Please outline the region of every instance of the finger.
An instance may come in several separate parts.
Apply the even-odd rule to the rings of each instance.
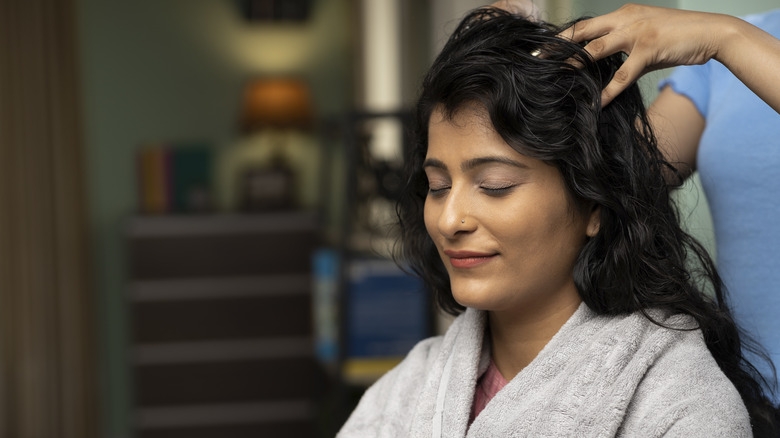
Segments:
[[[601,23],[604,23],[603,16],[580,21],[574,24],[557,35],[560,38],[571,40],[578,43],[583,41],[595,39],[608,34],[611,29],[612,28]]]
[[[610,81],[602,91],[601,97],[602,101],[602,107],[608,105],[611,101],[639,78],[642,74],[645,67],[644,63],[636,59],[632,60],[630,56],[615,73]]]
[[[624,52],[630,55],[630,50],[617,38],[610,35],[607,35],[602,37],[591,40],[584,48],[594,60],[599,60],[619,52]]]
[[[556,35],[559,38],[576,42],[580,42],[574,40],[574,33],[576,24],[567,28]]]

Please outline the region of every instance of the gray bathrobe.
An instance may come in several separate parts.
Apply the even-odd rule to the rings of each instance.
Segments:
[[[487,366],[488,348],[483,346],[486,318],[485,312],[469,309],[457,318],[444,336],[427,339],[416,345],[402,362],[369,388],[339,434],[338,438],[461,437],[708,437],[752,437],[747,411],[736,389],[720,369],[706,347],[700,331],[680,331],[659,327],[640,314],[624,316],[598,316],[583,303],[534,360],[504,387],[489,403],[469,427],[468,422],[478,376]],[[653,317],[673,327],[693,327],[693,319],[680,315],[666,318],[654,311]]]

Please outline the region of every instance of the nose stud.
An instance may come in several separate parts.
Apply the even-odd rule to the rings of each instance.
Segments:
[[[464,224],[465,224],[465,219],[461,220],[461,223]]]

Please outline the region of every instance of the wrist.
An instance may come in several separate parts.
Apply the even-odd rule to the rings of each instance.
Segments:
[[[729,60],[734,59],[734,57],[740,49],[745,47],[744,41],[749,38],[748,34],[752,27],[750,24],[739,18],[727,15],[717,14],[719,19],[718,23],[716,26],[714,50],[712,58],[720,62],[725,65],[729,65]]]

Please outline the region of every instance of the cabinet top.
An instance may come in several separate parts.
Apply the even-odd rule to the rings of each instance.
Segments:
[[[125,226],[125,235],[132,237],[164,237],[198,235],[215,235],[257,233],[271,233],[303,231],[314,231],[318,229],[317,214],[305,212],[275,212],[277,213],[253,214],[174,215],[152,216],[133,216],[127,219]]]

